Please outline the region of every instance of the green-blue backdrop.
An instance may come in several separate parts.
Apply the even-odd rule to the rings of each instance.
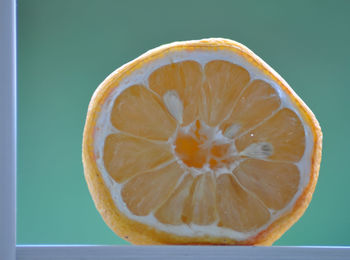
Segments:
[[[350,219],[349,195],[350,175],[349,167],[350,153],[350,84],[350,1],[252,1],[194,1],[178,0],[174,1],[58,0],[18,0],[18,169],[17,244],[127,244],[106,226],[94,206],[84,179],[81,158],[81,145],[84,122],[88,104],[93,91],[106,76],[120,66],[150,49],[172,41],[219,37],[229,38],[243,43],[254,51],[282,75],[315,113],[322,127],[324,135],[324,149],[319,181],[311,204],[306,213],[276,244],[281,245],[349,245]]]

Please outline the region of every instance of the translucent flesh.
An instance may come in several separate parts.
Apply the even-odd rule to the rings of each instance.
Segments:
[[[200,119],[210,126],[217,126],[229,113],[242,90],[249,83],[250,77],[248,71],[242,67],[226,61],[215,60],[208,62],[205,66],[205,81],[202,87],[202,99],[200,105],[199,113]]]
[[[183,124],[186,125],[194,121],[197,116],[198,112],[198,107],[200,100],[200,94],[203,79],[201,65],[194,61],[186,61],[178,63],[173,63],[164,66],[154,71],[149,77],[149,87],[157,93],[162,97],[167,92],[171,90],[175,90],[179,95],[180,99],[183,103],[184,108],[183,115]]]
[[[235,135],[236,136],[250,128],[256,125],[270,115],[279,108],[281,102],[279,97],[275,90],[267,83],[261,80],[255,80],[247,86],[244,90],[241,96],[238,100],[231,113],[228,119],[219,127],[224,131],[230,126],[234,124],[237,125],[238,128]]]
[[[259,227],[266,223],[270,219],[270,214],[267,208],[253,195],[242,188],[231,174],[222,174],[217,179],[217,187],[216,191],[217,205],[217,209],[220,219],[219,226],[227,227],[239,231],[248,231]]]
[[[159,169],[146,172],[137,175],[125,184],[122,189],[122,195],[123,199],[130,211],[136,215],[142,216],[147,215],[156,208],[161,205],[161,203],[167,200],[175,188],[178,181],[184,172],[185,171],[175,162]]]
[[[174,158],[169,145],[155,143],[142,139],[129,136],[122,134],[110,134],[105,141],[103,160],[107,171],[116,182],[122,182],[145,170],[152,169]]]
[[[305,148],[305,135],[303,126],[297,115],[291,109],[284,108],[267,120],[242,136],[236,139],[236,146],[238,151],[242,151],[250,145],[254,143],[269,142],[273,147],[273,154],[268,158],[272,160],[279,160],[295,162],[299,161],[303,155]]]
[[[174,132],[176,128],[176,123],[173,117],[169,114],[160,98],[141,85],[134,85],[123,91],[117,98],[113,107],[111,121],[114,126],[118,129],[134,135],[156,140],[167,140]]]
[[[197,176],[194,182],[194,188],[191,200],[191,213],[190,217],[188,221],[189,222],[199,225],[207,225],[213,223],[216,219],[216,211],[215,180],[210,173],[207,173]]]
[[[173,225],[189,224],[204,225],[216,224],[222,227],[244,232],[256,229],[267,223],[271,216],[268,209],[281,210],[290,202],[298,190],[300,179],[299,169],[295,165],[302,157],[305,147],[305,135],[303,126],[297,115],[291,109],[281,108],[280,96],[271,85],[261,80],[251,80],[248,71],[238,65],[225,61],[215,60],[207,63],[203,68],[196,61],[187,61],[166,65],[155,70],[148,78],[149,90],[146,86],[134,85],[125,90],[116,98],[111,115],[111,121],[114,127],[126,134],[111,134],[106,138],[103,157],[106,170],[116,182],[123,183],[121,196],[130,212],[138,216],[144,216],[152,213],[161,223]],[[176,91],[183,107],[182,123],[177,121],[169,112],[163,98],[168,91]],[[273,151],[263,158],[256,158],[250,153],[244,153],[249,146],[261,143],[269,143]],[[208,141],[212,137],[210,131],[206,133],[208,127],[220,129],[222,134],[229,133],[225,142]],[[233,163],[238,163],[232,172],[217,174],[216,170]],[[193,123],[192,128],[180,128]],[[181,164],[168,162],[177,159]],[[176,139],[168,139],[176,132]],[[236,154],[232,153],[232,144],[236,150]],[[195,167],[196,174],[192,173]]]
[[[283,208],[290,201],[297,191],[300,178],[298,169],[293,163],[275,162],[270,162],[253,159],[248,159],[240,164],[233,172],[240,184],[248,190],[254,193],[268,208],[278,210]]]
[[[193,177],[191,174],[187,174],[181,183],[173,193],[169,199],[155,212],[155,217],[161,222],[165,224],[179,225],[184,223],[184,218],[183,216],[187,213],[184,213],[184,208],[185,202],[188,198],[190,194],[191,187],[193,183]]]

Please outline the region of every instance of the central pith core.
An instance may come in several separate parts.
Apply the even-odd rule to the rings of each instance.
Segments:
[[[240,162],[243,158],[266,158],[273,153],[273,148],[271,144],[266,142],[252,143],[242,151],[238,152],[234,142],[234,137],[239,129],[241,124],[232,124],[222,133],[218,126],[215,127],[209,126],[198,119],[190,124],[179,128],[174,142],[175,152],[177,156],[186,166],[202,170],[211,170],[227,172],[231,172]],[[174,89],[164,93],[163,100],[169,112],[180,125],[183,123],[183,104],[178,94]]]
[[[237,152],[233,143],[232,139],[229,139],[222,135],[221,131],[215,127],[216,128],[208,126],[204,123],[197,120],[188,126],[180,128],[178,132],[174,143],[176,155],[181,159],[183,163],[189,167],[200,169],[204,168],[208,169],[216,170],[220,168],[226,168],[235,161],[235,156]]]

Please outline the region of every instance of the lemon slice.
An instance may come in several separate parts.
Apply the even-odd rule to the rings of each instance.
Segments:
[[[97,208],[105,221],[117,234],[135,244],[231,244],[270,245],[300,218],[310,202],[317,180],[321,156],[322,134],[318,123],[312,112],[279,75],[251,51],[239,43],[224,39],[206,39],[198,41],[177,42],[154,49],[118,69],[105,79],[92,97],[87,116],[83,141],[83,160],[86,180]]]

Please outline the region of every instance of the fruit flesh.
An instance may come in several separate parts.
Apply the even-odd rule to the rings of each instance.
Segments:
[[[111,116],[111,121],[114,127],[143,144],[139,146],[123,145],[122,152],[141,160],[130,163],[125,158],[125,165],[115,166],[112,162],[117,159],[123,165],[124,159],[116,158],[118,148],[110,136],[105,142],[104,160],[107,170],[116,181],[125,182],[122,193],[122,197],[131,212],[136,215],[145,215],[153,213],[160,222],[172,225],[188,224],[205,225],[214,224],[242,232],[256,229],[267,223],[270,217],[270,209],[276,210],[285,207],[297,192],[300,179],[298,169],[293,163],[299,161],[305,148],[304,130],[299,118],[292,110],[280,107],[281,102],[275,89],[263,80],[251,80],[248,72],[240,66],[224,61],[216,60],[208,63],[203,68],[193,60],[164,66],[153,72],[149,78],[149,87],[137,85],[126,89],[115,101]],[[162,99],[168,91],[176,91],[183,107],[182,122],[177,121]],[[157,195],[147,193],[147,189],[141,189],[139,179],[143,176],[142,183],[153,183],[158,187],[168,187],[158,192],[164,200],[142,203],[142,199]],[[162,177],[169,173],[164,163],[172,160],[182,171],[173,178]],[[158,153],[163,160],[153,162],[151,158],[145,162],[136,153],[141,149],[146,154],[151,150],[150,157]],[[259,149],[261,143],[268,143],[273,149],[273,154],[266,156]],[[144,146],[156,146],[160,149],[145,150]],[[134,164],[140,164],[139,168],[128,168]],[[143,171],[153,171],[159,174],[143,173]],[[230,133],[225,136],[226,129],[231,129]],[[138,195],[131,196],[134,191]],[[285,195],[277,199],[281,193]],[[141,115],[136,118],[132,115]]]

